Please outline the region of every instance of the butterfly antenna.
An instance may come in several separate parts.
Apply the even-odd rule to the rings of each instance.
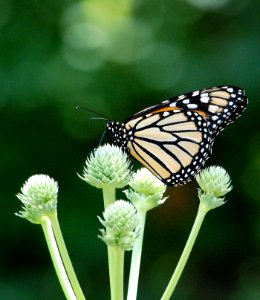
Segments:
[[[110,119],[108,118],[102,114],[88,108],[87,108],[80,106],[76,106],[76,109],[82,109],[88,111],[97,115],[98,116],[100,117],[98,118],[91,118],[91,120],[96,119],[102,119],[107,121]]]

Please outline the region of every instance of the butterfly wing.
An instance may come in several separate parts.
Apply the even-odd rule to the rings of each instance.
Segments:
[[[181,109],[187,111],[194,111],[200,114],[208,123],[208,128],[211,135],[212,139],[229,124],[236,120],[246,108],[248,101],[244,91],[241,88],[233,86],[221,86],[217,87],[212,87],[187,93],[180,96],[171,98],[164,101],[159,104],[147,108],[134,115],[135,118],[141,115],[150,113],[160,108],[161,111],[168,110],[169,108],[174,109]]]
[[[208,121],[208,127],[212,137],[213,138],[222,130],[229,124],[235,121],[239,117],[246,107],[248,102],[245,92],[241,88],[233,86],[222,86],[216,87],[208,88],[200,90],[185,94],[181,96],[172,98],[163,103],[164,104],[175,107],[175,106],[186,110],[191,110],[196,111]]]
[[[168,111],[163,111],[157,110],[152,113],[135,117],[125,123],[125,127],[128,133],[128,138],[127,147],[131,155],[144,165],[162,181],[168,185],[174,186],[186,183],[193,178],[204,164],[211,151],[211,138],[207,126],[207,121],[196,112],[169,109]]]
[[[168,185],[174,186],[183,184],[192,179],[204,164],[211,153],[212,146],[215,136],[229,124],[239,117],[247,105],[247,97],[242,89],[234,86],[222,86],[204,89],[184,94],[180,96],[171,98],[153,106],[147,108],[137,113],[122,123],[110,121],[107,124],[107,132],[111,134],[113,143],[121,147],[128,152],[145,166],[161,180]]]

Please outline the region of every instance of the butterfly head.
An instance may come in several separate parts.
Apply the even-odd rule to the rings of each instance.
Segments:
[[[106,126],[107,128],[106,132],[107,132],[108,139],[111,140],[112,144],[113,144],[120,147],[124,150],[127,150],[127,146],[126,146],[128,141],[127,136],[127,132],[124,124],[122,123],[112,121],[108,121]]]

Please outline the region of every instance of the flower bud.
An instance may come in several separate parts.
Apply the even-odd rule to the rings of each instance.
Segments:
[[[213,166],[204,169],[197,175],[196,179],[201,189],[206,193],[213,193],[215,197],[219,197],[223,196],[232,190],[231,181],[230,177],[226,170],[223,168],[219,166]]]
[[[121,188],[127,185],[131,177],[130,162],[127,154],[122,151],[119,147],[107,144],[103,146],[99,147],[93,151],[87,159],[84,167],[83,174],[80,178],[92,185],[98,188],[102,188],[106,185],[110,185],[116,188]]]
[[[165,193],[166,189],[166,185],[153,175],[150,171],[145,168],[142,168],[135,173],[134,172],[133,178],[129,185],[131,189],[124,191],[127,197],[137,208],[142,210],[147,211],[165,202],[166,198],[163,198],[163,194]]]
[[[41,175],[33,175],[26,181],[21,189],[21,193],[16,195],[18,199],[22,202],[23,206],[23,210],[16,214],[16,215],[26,219],[33,223],[39,224],[42,217],[50,214],[56,212],[57,206],[58,183],[47,175],[39,174]]]
[[[135,241],[138,236],[137,224],[139,223],[135,207],[129,202],[122,200],[118,200],[108,206],[103,214],[104,220],[100,218],[99,219],[102,224],[105,228],[100,230],[102,235],[103,236],[99,236],[107,245],[119,247],[124,250],[131,250]]]
[[[197,175],[196,179],[200,187],[198,194],[200,201],[207,210],[213,209],[222,205],[225,203],[223,196],[227,194],[232,189],[231,182],[229,175],[224,168],[217,166],[212,166],[203,170]]]

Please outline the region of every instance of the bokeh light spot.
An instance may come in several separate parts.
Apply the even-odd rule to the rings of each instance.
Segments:
[[[140,61],[137,66],[138,72],[142,80],[148,87],[156,89],[166,89],[171,87],[177,84],[183,78],[184,74],[184,59],[180,49],[176,46],[170,44],[164,43],[156,43],[151,47],[150,51],[150,55],[147,55],[144,60]]]

